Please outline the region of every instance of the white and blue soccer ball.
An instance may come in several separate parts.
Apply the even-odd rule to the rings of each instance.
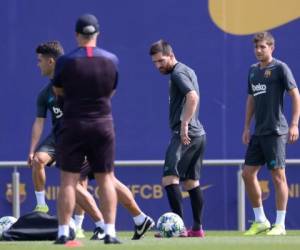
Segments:
[[[168,237],[166,238],[174,237],[178,237],[185,229],[184,223],[180,216],[176,214],[171,212],[167,212],[160,216],[157,222],[156,226],[159,233],[161,237]]]
[[[0,239],[2,236],[3,232],[7,231],[17,220],[18,219],[12,216],[5,216],[0,218]]]

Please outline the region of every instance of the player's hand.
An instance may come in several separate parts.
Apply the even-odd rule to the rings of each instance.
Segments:
[[[188,123],[182,123],[181,125],[181,129],[180,133],[181,139],[182,144],[186,145],[190,144],[191,140],[189,136],[188,135]]]
[[[297,141],[299,137],[299,130],[297,125],[291,125],[289,129],[289,143],[293,143]]]
[[[32,165],[33,157],[34,157],[34,153],[30,153],[28,156],[28,158],[27,162],[29,167],[33,166]]]
[[[248,145],[249,144],[251,135],[250,134],[250,130],[248,129],[244,129],[242,136],[242,142],[246,145]]]

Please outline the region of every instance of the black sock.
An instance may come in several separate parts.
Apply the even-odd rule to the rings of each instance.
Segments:
[[[172,211],[173,212],[177,214],[182,218],[183,218],[182,199],[181,190],[180,192],[179,184],[170,184],[172,185],[165,186],[165,190],[166,190],[169,203],[170,206]]]
[[[190,196],[191,204],[193,215],[193,219],[194,221],[192,229],[195,230],[200,230],[202,227],[202,219],[203,201],[203,197],[202,192],[200,188],[200,186],[198,186],[188,191],[188,192]]]

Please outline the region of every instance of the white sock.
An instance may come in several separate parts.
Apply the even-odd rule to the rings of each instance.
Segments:
[[[105,224],[105,230],[104,230],[106,235],[110,235],[112,237],[116,237],[115,225],[113,224]]]
[[[264,212],[263,206],[254,208],[253,209],[255,216],[255,222],[260,222],[258,223],[265,222],[267,219]]]
[[[104,231],[105,227],[104,221],[100,220],[96,222],[95,221],[95,226],[98,227],[102,228]]]
[[[45,198],[45,191],[35,191],[35,194],[38,206],[39,205],[46,205]]]
[[[145,220],[146,216],[143,212],[137,216],[133,217],[134,222],[137,226],[141,225]]]
[[[75,228],[77,229],[81,229],[82,227],[83,222],[84,218],[84,215],[75,215],[74,218],[75,224]]]
[[[69,237],[69,225],[59,225],[58,228],[58,239],[59,237],[65,235],[63,236]]]
[[[284,228],[285,226],[285,221],[286,211],[284,210],[277,210],[276,216],[276,220],[275,224],[278,224],[283,226]]]

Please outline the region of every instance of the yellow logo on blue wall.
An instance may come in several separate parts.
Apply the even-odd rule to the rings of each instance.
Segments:
[[[19,186],[20,202],[21,203],[23,203],[26,199],[27,195],[26,190],[26,184],[24,183],[20,183]],[[7,183],[6,188],[6,198],[8,202],[12,203],[13,201],[13,190],[12,185],[11,183]]]
[[[275,28],[297,19],[300,17],[300,0],[226,0],[208,0],[209,13],[214,23],[222,30],[227,33],[238,35],[247,35]]]

